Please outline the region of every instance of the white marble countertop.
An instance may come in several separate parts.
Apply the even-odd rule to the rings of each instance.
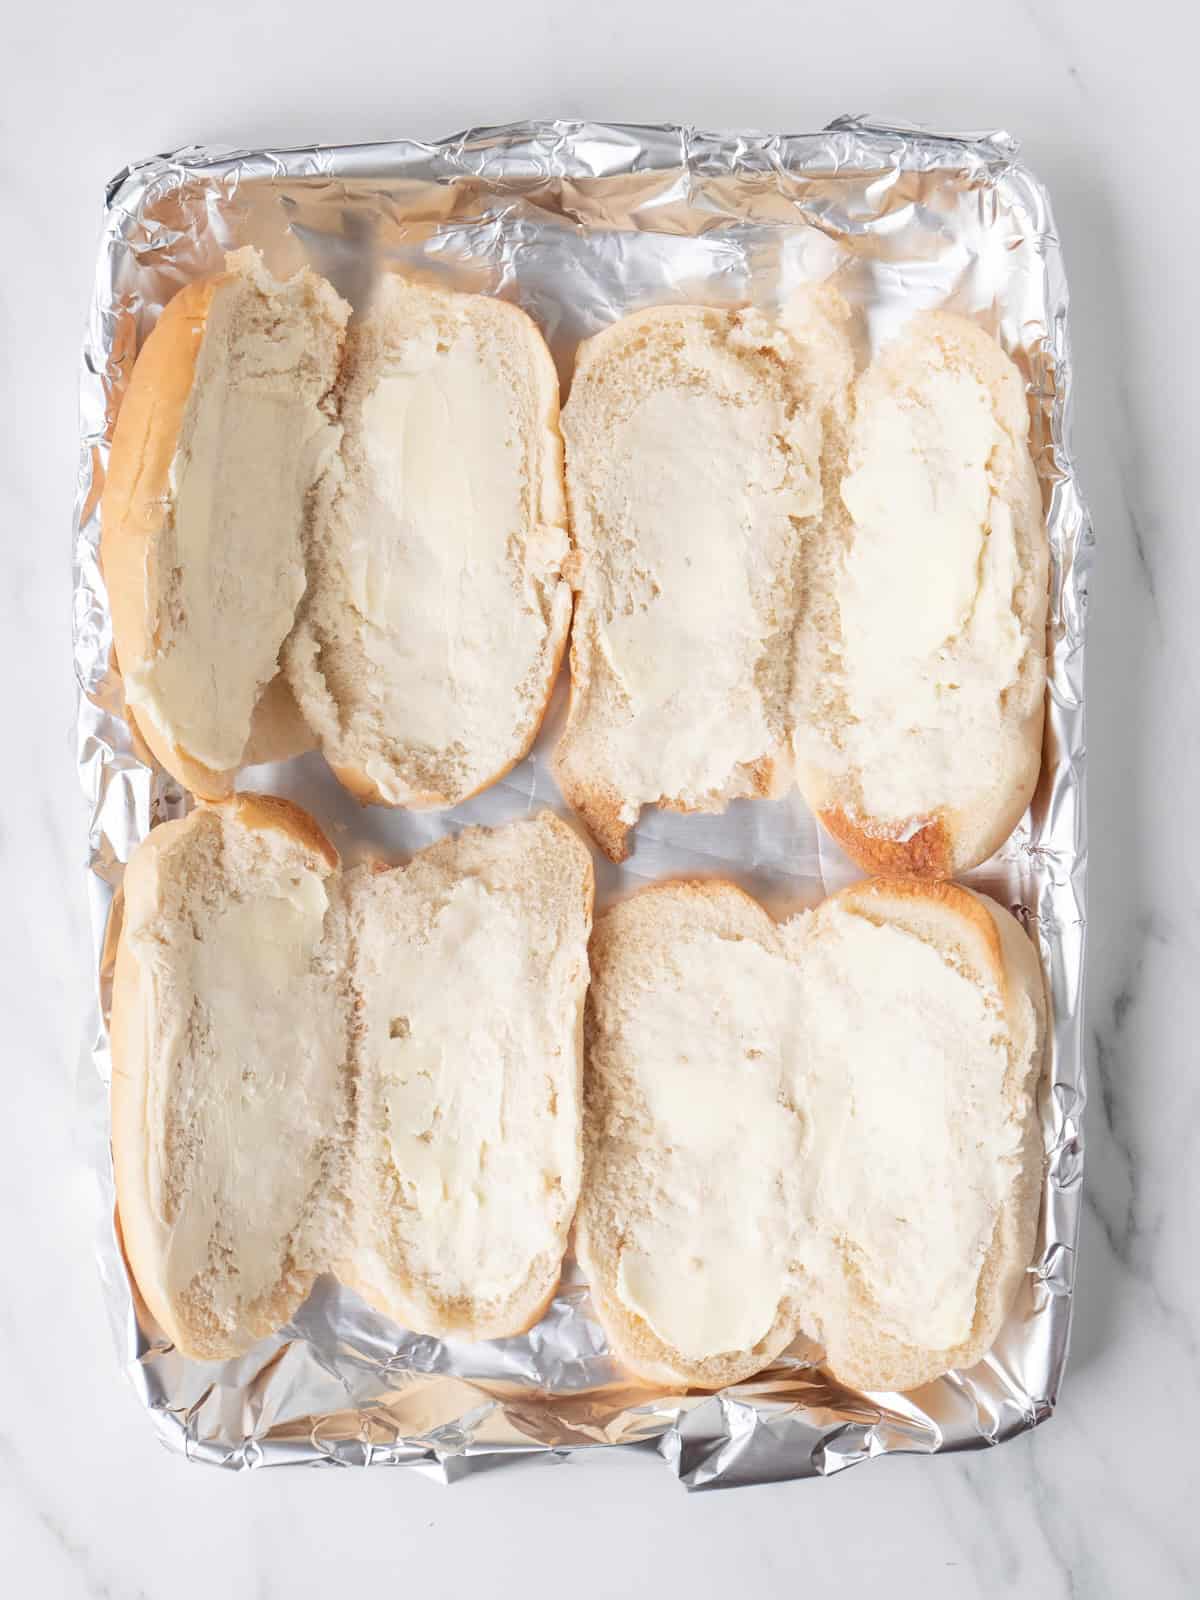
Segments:
[[[0,1124],[0,1555],[7,1593],[42,1597],[350,1594],[369,1581],[427,1597],[540,1592],[788,1595],[881,1586],[900,1596],[1186,1596],[1200,1592],[1193,1436],[1200,1430],[1200,1288],[1197,1276],[1200,1109],[1193,1002],[1200,896],[1184,822],[1200,772],[1199,544],[1186,476],[1195,458],[1200,340],[1193,293],[1200,233],[1194,192],[1194,53],[1165,0],[1119,8],[1109,0],[1019,0],[967,9],[956,0],[789,9],[773,1],[617,0],[586,8],[529,1],[404,9],[379,3],[215,0],[206,9],[37,1],[7,18],[0,193],[3,238],[0,511],[10,569],[0,592],[0,659],[16,766],[0,799],[0,874],[10,893],[0,937],[5,1113]],[[802,129],[848,110],[870,110],[942,126],[1011,129],[1054,196],[1074,292],[1078,456],[1098,535],[1089,647],[1091,865],[1087,1194],[1072,1361],[1057,1416],[1042,1428],[986,1455],[877,1462],[823,1481],[688,1498],[653,1455],[619,1455],[487,1473],[449,1491],[407,1472],[226,1474],[189,1466],[162,1451],[118,1368],[91,1256],[96,1200],[73,1135],[74,1090],[89,964],[83,877],[84,808],[73,773],[67,550],[76,456],[76,364],[105,180],[129,159],[192,140],[254,144],[444,134],[465,125],[540,114]]]

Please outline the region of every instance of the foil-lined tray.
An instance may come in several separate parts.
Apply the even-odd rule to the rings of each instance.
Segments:
[[[970,1449],[1003,1441],[1051,1414],[1066,1361],[1081,1193],[1084,1069],[1081,1048],[1085,870],[1083,646],[1092,535],[1069,450],[1070,371],[1066,280],[1048,199],[1006,135],[950,135],[847,117],[812,135],[712,134],[686,128],[536,122],[470,132],[445,141],[254,151],[188,148],[130,166],[110,183],[83,360],[74,578],[79,773],[91,808],[89,881],[97,961],[96,1006],[81,1086],[83,1124],[106,1202],[98,1253],[109,1307],[125,1365],[164,1442],[192,1458],[229,1467],[303,1463],[409,1464],[449,1479],[511,1457],[613,1446],[654,1446],[689,1489],[829,1474],[876,1454]],[[311,263],[360,309],[383,268],[515,299],[543,328],[567,382],[577,341],[638,306],[682,300],[777,309],[799,284],[831,275],[865,316],[872,347],[888,339],[916,310],[944,306],[972,315],[996,332],[1025,375],[1052,550],[1048,709],[1042,777],[1031,810],[1003,850],[968,878],[1019,913],[1037,942],[1051,992],[1054,1034],[1040,1108],[1047,1166],[1035,1259],[996,1347],[983,1362],[910,1393],[862,1396],[829,1381],[800,1342],[764,1375],[719,1394],[681,1396],[631,1384],[612,1360],[573,1261],[546,1316],[527,1336],[477,1345],[417,1336],[384,1319],[330,1278],[322,1278],[292,1323],[239,1360],[207,1365],[182,1359],[151,1324],[125,1266],[115,1220],[109,1143],[107,1014],[123,864],[154,823],[187,809],[178,785],[143,762],[126,723],[99,557],[99,505],[113,423],[137,351],[169,296],[243,244],[257,245],[277,275]],[[645,813],[631,860],[618,869],[597,857],[598,905],[649,877],[717,872],[735,878],[778,914],[813,903],[857,874],[795,798],[736,802],[723,817]],[[543,805],[564,809],[547,762],[564,714],[562,683],[536,749],[498,785],[450,812],[417,815],[358,808],[316,755],[243,774],[242,787],[286,794],[312,810],[349,860],[365,852],[397,859],[467,822],[497,823]]]

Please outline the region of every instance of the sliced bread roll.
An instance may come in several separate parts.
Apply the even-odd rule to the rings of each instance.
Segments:
[[[808,1289],[801,1310],[801,1327],[824,1344],[828,1369],[843,1383],[863,1390],[905,1390],[979,1361],[994,1344],[1033,1254],[1044,1160],[1036,1109],[1046,1030],[1045,988],[1034,947],[1016,920],[994,901],[953,884],[877,879],[848,888],[786,930],[798,975],[797,1024],[803,1030],[793,1093],[810,1122],[798,1263]]]
[[[585,1174],[576,1229],[576,1249],[612,1350],[635,1373],[661,1384],[715,1388],[738,1382],[769,1364],[793,1339],[797,1314],[790,1234],[805,1153],[805,1123],[790,1099],[785,1049],[792,977],[779,930],[762,908],[730,883],[657,884],[612,907],[597,920],[591,947],[592,977],[585,1024]]]
[[[581,1163],[581,1044],[594,875],[588,850],[566,824],[546,813],[492,832],[474,828],[424,851],[405,867],[381,872],[359,867],[347,875],[344,898],[355,937],[353,980],[359,998],[355,1043],[360,1106],[354,1163],[358,1225],[355,1252],[338,1270],[372,1303],[415,1331],[486,1339],[520,1332],[537,1321],[556,1287],[578,1194]]]
[[[830,541],[807,565],[810,625],[798,659],[794,721],[799,784],[810,806],[858,864],[868,870],[939,875],[961,872],[988,857],[1011,833],[1032,797],[1040,766],[1044,698],[1048,549],[1039,488],[1028,445],[1029,417],[1022,377],[991,335],[960,315],[922,315],[875,359],[856,386],[847,472],[840,490],[848,521],[830,517]]]
[[[627,834],[645,804],[718,812],[737,796],[780,794],[791,782],[792,638],[802,600],[805,543],[821,525],[830,425],[853,376],[843,305],[834,295],[817,295],[791,331],[756,312],[671,306],[628,316],[582,345],[563,421],[578,595],[572,640],[570,715],[555,758],[558,782],[603,849],[616,861],[627,855]]]
[[[156,1321],[181,1352],[206,1360],[235,1355],[288,1320],[331,1252],[329,1193],[338,1179],[351,1111],[348,992],[324,933],[337,856],[306,813],[281,801],[243,795],[220,809],[201,809],[155,829],[130,860],[124,879],[124,918],[116,962],[112,1008],[112,1140],[118,1208],[125,1250],[141,1294]]]
[[[202,797],[225,796],[253,733],[261,749],[295,748],[295,735],[282,727],[290,709],[282,698],[254,721],[305,587],[302,538],[308,496],[339,443],[332,397],[349,309],[322,278],[304,269],[286,282],[275,281],[252,249],[230,255],[226,272],[186,287],[167,306],[139,356],[118,416],[103,500],[101,557],[113,616],[114,641],[130,712],[153,755],[184,785]]]
[[[452,806],[499,778],[529,750],[545,711],[570,625],[571,590],[560,569],[567,552],[556,371],[540,332],[518,308],[496,299],[429,288],[392,275],[380,282],[371,312],[350,334],[342,376],[343,448],[320,490],[307,549],[309,587],[285,655],[298,701],[339,778],[364,801],[416,807]]]
[[[129,866],[112,1006],[113,1150],[121,1228],[131,1269],[152,1316],[184,1354],[207,1360],[233,1357],[292,1317],[319,1272],[335,1271],[382,1309],[421,1333],[499,1336],[524,1331],[554,1291],[579,1186],[581,1024],[592,894],[591,858],[571,830],[548,813],[495,830],[470,829],[394,869],[359,867],[344,876],[311,817],[284,802],[245,795],[154,830]]]
[[[1037,957],[1019,925],[1001,907],[954,885],[878,879],[852,888],[781,926],[729,884],[667,884],[644,891],[599,918],[592,944],[593,980],[586,1023],[585,1170],[576,1240],[599,1314],[619,1359],[649,1379],[705,1388],[734,1382],[765,1366],[801,1331],[823,1342],[832,1375],[858,1389],[905,1389],[979,1359],[994,1342],[1033,1250],[1042,1159],[1034,1100],[1044,1052],[1045,1004]]]

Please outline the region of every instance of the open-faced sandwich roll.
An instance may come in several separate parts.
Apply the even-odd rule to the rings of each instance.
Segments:
[[[183,1354],[206,1360],[235,1356],[291,1318],[319,1273],[330,1271],[417,1333],[490,1338],[524,1331],[555,1291],[579,1185],[581,1028],[592,898],[592,862],[574,832],[548,812],[494,830],[468,829],[394,868],[364,865],[342,874],[334,852],[308,815],[283,801],[244,795],[156,828],[129,862],[111,1013],[113,1150],[120,1224],[130,1268],[152,1317]]]
[[[366,801],[409,807],[449,807],[493,782],[526,754],[542,721],[567,637],[572,597],[561,567],[567,554],[557,374],[541,333],[519,307],[481,295],[448,292],[389,275],[380,280],[368,316],[350,331],[342,373],[343,446],[317,493],[307,549],[309,583],[286,654],[287,676],[339,779]]]
[[[822,1343],[828,1370],[845,1384],[869,1390],[907,1389],[981,1358],[994,1343],[1033,1252],[1043,1160],[1035,1105],[1046,1031],[1041,972],[1030,940],[1005,909],[954,884],[877,879],[853,887],[781,925],[728,882],[672,883],[647,888],[599,917],[593,937],[585,1048],[585,1172],[577,1228],[577,1249],[613,1350],[626,1365],[651,1381],[707,1388],[733,1383],[767,1366],[801,1331]]]

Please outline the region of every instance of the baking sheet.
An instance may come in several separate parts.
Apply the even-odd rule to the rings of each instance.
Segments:
[[[652,1443],[689,1489],[828,1474],[877,1454],[981,1448],[1029,1428],[1051,1414],[1066,1360],[1081,1190],[1084,1075],[1081,1047],[1085,871],[1083,643],[1091,533],[1069,450],[1070,367],[1066,281],[1048,200],[1007,135],[948,135],[847,117],[812,135],[770,135],[560,122],[477,130],[446,140],[249,152],[189,148],[131,166],[110,183],[83,360],[74,578],[79,773],[90,807],[90,893],[97,957],[97,993],[80,1093],[85,1132],[105,1201],[99,1262],[122,1359],[164,1442],[194,1459],[236,1468],[291,1463],[406,1464],[449,1479],[532,1453]],[[385,267],[516,300],[543,328],[566,381],[577,341],[641,305],[684,300],[776,310],[799,284],[835,273],[877,348],[918,310],[944,306],[973,316],[996,332],[1025,375],[1052,550],[1048,707],[1043,775],[1031,810],[1003,851],[965,879],[1015,909],[1039,944],[1055,1018],[1040,1115],[1048,1163],[1035,1260],[997,1345],[983,1363],[906,1395],[858,1395],[827,1380],[801,1340],[763,1376],[717,1395],[678,1396],[631,1385],[612,1361],[573,1262],[544,1320],[525,1337],[475,1345],[411,1335],[327,1277],[290,1324],[238,1361],[207,1365],[182,1359],[151,1325],[126,1271],[114,1219],[107,1113],[110,1059],[105,1031],[123,864],[153,824],[187,809],[180,786],[141,762],[124,719],[99,555],[99,503],[113,421],[137,351],[170,295],[244,243],[258,246],[277,275],[311,263],[361,310]],[[720,872],[740,882],[779,915],[812,903],[858,874],[797,798],[735,802],[722,817],[645,812],[631,859],[619,868],[596,856],[598,904],[661,874]],[[547,764],[566,706],[562,682],[536,749],[500,783],[451,812],[417,815],[359,808],[316,755],[246,771],[239,786],[290,796],[315,813],[348,861],[367,853],[398,859],[468,822],[494,824],[545,805],[564,810]]]

